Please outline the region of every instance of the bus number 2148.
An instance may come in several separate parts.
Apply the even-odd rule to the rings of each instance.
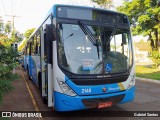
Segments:
[[[91,93],[91,88],[84,88],[86,89],[82,89],[81,93]]]

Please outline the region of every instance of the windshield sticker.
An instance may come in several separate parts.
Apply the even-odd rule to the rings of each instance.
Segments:
[[[112,63],[108,63],[105,65],[105,69],[107,72],[111,72],[112,70]]]
[[[83,64],[82,70],[94,70],[94,60],[92,59],[83,59],[82,62],[82,66]]]

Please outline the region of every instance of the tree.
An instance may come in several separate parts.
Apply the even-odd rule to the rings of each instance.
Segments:
[[[7,23],[5,26],[5,31],[6,35],[9,35],[11,32],[11,24],[12,23],[8,22]]]
[[[24,34],[24,35],[26,39],[24,39],[18,48],[19,52],[20,51],[24,48],[27,41],[33,32],[34,32],[35,28],[30,28],[32,29],[28,29]]]
[[[1,20],[0,22],[0,35],[2,35],[4,30],[4,24]]]
[[[91,0],[94,2],[98,4],[103,8],[109,9],[114,6],[113,5],[112,3],[114,2],[111,0]]]
[[[126,0],[123,4],[123,6],[118,7],[117,10],[126,14],[127,14],[131,23],[132,29],[134,35],[140,34],[147,35],[149,36],[150,44],[152,48],[152,50],[158,50],[158,47],[160,47],[160,34],[159,36],[160,30],[160,13],[160,8],[158,2],[158,0],[136,0],[128,1]]]
[[[18,51],[24,50],[22,49],[24,48],[27,41],[27,39],[24,39],[20,45],[19,44]]]
[[[13,41],[14,43],[17,42],[21,42],[23,38],[23,35],[19,33],[19,32],[14,29],[11,34],[12,43]]]
[[[8,92],[13,89],[11,82],[11,80],[13,80],[17,78],[17,75],[15,75],[11,73],[13,69],[13,68],[17,66],[17,59],[18,55],[17,51],[16,51],[11,47],[11,43],[12,44],[16,41],[18,41],[19,37],[17,33],[16,35],[16,30],[11,32],[13,33],[11,34],[10,35],[11,31],[11,25],[10,23],[4,24],[3,21],[0,21],[0,103],[2,100],[2,94]]]
[[[33,32],[34,32],[35,28],[30,28],[32,29],[28,29],[24,34],[24,36],[27,38],[25,39],[29,39],[29,38]]]
[[[124,13],[128,15],[129,18],[131,23],[132,29],[134,35],[138,34],[149,35],[150,45],[152,49],[149,56],[156,65],[157,67],[160,66],[160,28],[160,1],[156,0],[134,0],[130,1],[125,1],[123,6],[118,7],[117,10]]]

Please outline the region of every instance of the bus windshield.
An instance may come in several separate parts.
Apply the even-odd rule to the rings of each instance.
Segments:
[[[72,73],[77,74],[102,74],[117,73],[126,72],[132,64],[132,56],[130,34],[129,29],[117,27],[105,27],[89,25],[75,24],[70,24],[60,23],[62,24],[58,24],[58,34],[59,38],[58,43],[58,61],[60,66],[64,69]]]

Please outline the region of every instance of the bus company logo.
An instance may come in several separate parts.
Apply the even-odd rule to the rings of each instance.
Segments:
[[[107,90],[106,87],[102,88],[103,93],[104,92],[108,91]]]
[[[2,112],[2,117],[11,117],[11,112]]]

